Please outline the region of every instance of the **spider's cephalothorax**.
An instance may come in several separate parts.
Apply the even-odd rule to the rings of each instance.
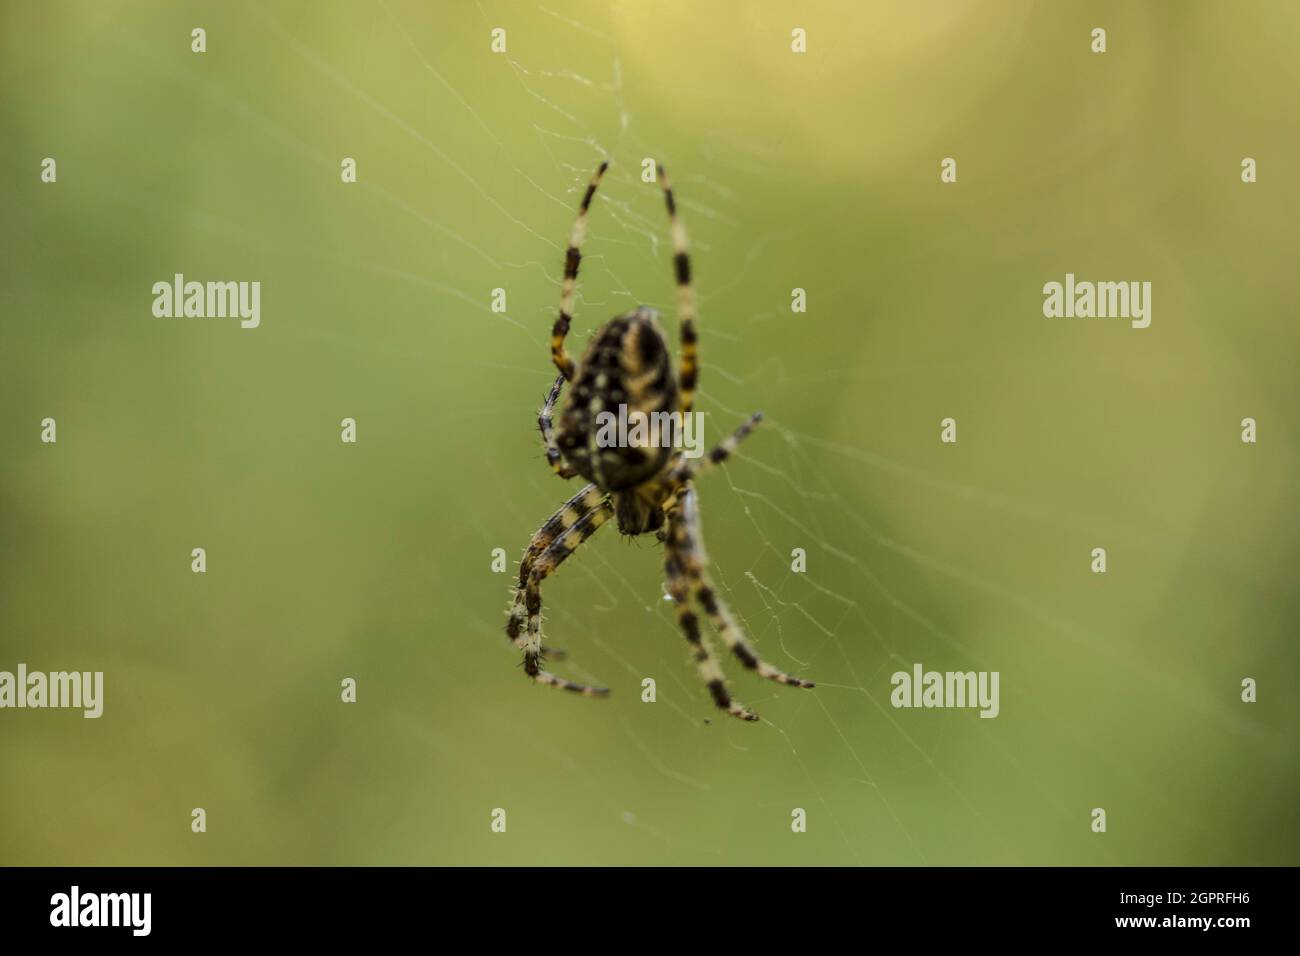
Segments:
[[[614,417],[687,415],[692,411],[698,364],[691,268],[685,231],[677,215],[673,193],[662,166],[657,169],[671,225],[681,343],[680,371],[674,376],[668,346],[653,309],[642,307],[609,321],[596,331],[576,366],[564,345],[570,328],[587,213],[607,165],[602,162],[584,194],[566,252],[560,308],[551,336],[551,355],[559,373],[538,418],[549,464],[560,478],[584,477],[589,482],[535,533],[524,556],[506,630],[508,638],[523,650],[525,673],[535,681],[592,696],[607,695],[608,689],[575,683],[542,669],[540,583],[613,515],[626,536],[654,532],[665,542],[667,591],[700,673],[717,707],[751,722],[758,717],[730,697],[723,674],[703,635],[692,597],[724,642],[745,667],[779,683],[811,688],[813,683],[785,673],[760,659],[712,585],[706,565],[693,477],[725,461],[762,418],[759,412],[701,459],[688,460],[662,432],[612,444],[602,437],[602,423]],[[571,386],[556,429],[551,418],[566,381]]]
[[[577,473],[611,495],[620,532],[631,536],[657,530],[664,522],[665,483],[651,480],[663,472],[676,452],[668,440],[605,444],[600,442],[602,416],[644,417],[644,421],[679,411],[678,390],[667,345],[653,309],[641,307],[607,323],[596,332],[576,368],[574,381],[559,417],[556,440],[561,454]]]

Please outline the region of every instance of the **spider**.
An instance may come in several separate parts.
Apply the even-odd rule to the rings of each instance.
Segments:
[[[664,544],[667,591],[703,681],[717,707],[738,718],[754,722],[758,715],[731,698],[721,669],[703,635],[689,598],[693,597],[725,643],[746,668],[779,683],[811,689],[814,683],[785,673],[760,658],[713,587],[707,570],[694,477],[723,463],[762,419],[759,411],[705,456],[690,460],[671,441],[656,445],[644,442],[616,447],[597,441],[597,414],[623,406],[644,413],[691,413],[699,369],[688,241],[664,167],[656,165],[671,228],[681,345],[680,372],[674,377],[669,349],[655,310],[642,306],[606,322],[595,333],[577,364],[564,347],[572,321],[576,286],[588,209],[609,163],[602,162],[582,198],[566,251],[559,313],[551,335],[551,357],[559,373],[537,418],[549,465],[562,480],[581,475],[588,483],[535,532],[525,552],[506,628],[507,637],[523,651],[523,670],[533,681],[593,697],[607,696],[609,689],[575,683],[544,670],[541,636],[541,583],[613,516],[623,536],[653,533]],[[571,386],[555,427],[552,416],[566,382]]]

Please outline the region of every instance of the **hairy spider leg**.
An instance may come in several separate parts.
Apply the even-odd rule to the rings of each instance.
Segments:
[[[524,598],[526,614],[526,634],[524,638],[524,669],[527,675],[537,682],[591,696],[602,696],[609,693],[607,688],[579,684],[557,676],[542,669],[541,618],[542,601],[540,587],[542,582],[559,567],[561,563],[579,547],[613,515],[613,508],[607,497],[602,496],[598,502],[562,533],[557,534],[546,548],[531,564],[524,587]]]
[[[534,563],[560,535],[566,532],[580,520],[600,505],[605,496],[594,484],[588,484],[552,515],[533,536],[521,562],[518,582],[506,626],[506,635],[511,642],[520,647],[527,619],[526,592],[529,579]],[[543,647],[541,653],[554,655],[563,654],[555,649]]]
[[[662,189],[669,218],[677,294],[677,309],[680,326],[681,350],[679,372],[679,387],[680,409],[684,416],[693,410],[693,397],[697,386],[698,366],[698,350],[695,323],[695,298],[692,280],[688,241],[685,227],[678,215],[673,191],[664,167],[656,163],[658,181]]]
[[[565,380],[564,376],[560,374],[555,381],[538,416],[538,422],[545,448],[548,463],[557,476],[566,480],[573,478],[579,473],[565,461],[556,441],[553,423],[553,413]]]
[[[684,486],[697,476],[708,472],[727,461],[735,451],[740,442],[750,435],[763,418],[763,412],[757,411],[733,433],[699,459],[681,458],[670,474],[671,480],[679,486]],[[666,509],[673,507],[673,500],[671,496],[665,504]]]
[[[683,568],[694,596],[727,646],[746,668],[767,679],[783,684],[812,689],[813,682],[790,675],[761,659],[723,601],[717,594],[707,568],[708,559],[703,546],[698,497],[693,486],[688,485],[679,493],[677,503],[670,517],[669,547]]]
[[[692,650],[700,679],[704,683],[717,707],[742,720],[758,721],[758,715],[730,697],[721,667],[712,653],[701,632],[698,619],[689,602],[690,579],[683,564],[681,549],[672,544],[677,531],[670,524],[669,545],[666,551],[665,574],[668,593],[675,605],[678,624]]]
[[[580,204],[578,215],[573,225],[566,253],[559,314],[554,324],[551,337],[551,354],[557,369],[566,381],[573,381],[575,369],[574,363],[564,344],[572,321],[578,271],[581,258],[580,247],[585,236],[588,209],[599,184],[608,166],[608,162],[602,162],[597,169],[586,190]]]

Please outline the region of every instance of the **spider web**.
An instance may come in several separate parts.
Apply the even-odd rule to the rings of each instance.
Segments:
[[[711,713],[662,590],[658,548],[605,533],[580,550],[545,587],[546,629],[571,655],[555,667],[568,677],[615,684],[628,699],[646,675],[660,683],[652,724],[644,708],[554,719],[570,738],[519,725],[517,696],[490,699],[450,680],[439,691],[493,734],[518,733],[562,775],[585,787],[582,804],[694,859],[745,860],[752,832],[703,837],[679,815],[691,806],[716,823],[745,802],[744,821],[770,820],[766,846],[789,836],[789,808],[809,810],[820,859],[850,862],[1042,862],[1016,818],[1031,813],[1036,834],[1077,830],[1088,807],[1070,798],[1078,780],[1057,780],[1049,749],[1025,728],[1046,725],[1054,744],[1095,773],[1124,774],[1105,742],[1004,673],[999,721],[898,711],[889,704],[889,674],[918,662],[942,670],[1003,670],[1005,643],[983,640],[969,620],[1016,621],[1016,636],[1037,635],[1022,660],[1048,670],[1080,663],[1163,698],[1177,712],[1236,724],[1240,719],[1203,701],[1192,686],[1038,602],[1032,590],[890,530],[890,496],[906,492],[952,514],[977,513],[1019,530],[1102,534],[1157,559],[1177,553],[1176,536],[951,478],[939,469],[875,450],[870,415],[846,429],[834,389],[866,366],[800,350],[802,316],[787,314],[790,286],[805,285],[824,302],[852,302],[852,276],[804,280],[786,266],[819,230],[794,214],[790,173],[771,144],[720,122],[675,128],[673,104],[692,94],[648,70],[646,54],[626,49],[625,6],[474,3],[445,20],[402,0],[381,0],[367,28],[370,56],[399,59],[420,90],[398,92],[326,53],[286,13],[254,5],[247,10],[329,94],[391,127],[442,183],[464,190],[473,218],[442,216],[435,195],[411,195],[381,176],[361,176],[363,194],[428,236],[419,253],[401,264],[302,249],[305,258],[419,289],[443,323],[465,325],[450,347],[465,359],[411,349],[399,340],[298,328],[298,334],[480,372],[468,412],[487,436],[464,461],[467,484],[492,489],[498,514],[469,516],[459,541],[478,554],[498,545],[517,557],[526,534],[578,487],[557,482],[544,466],[530,414],[554,374],[546,360],[565,240],[579,196],[598,160],[614,161],[591,212],[570,349],[576,353],[598,323],[641,302],[658,308],[675,343],[666,223],[657,189],[639,178],[643,157],[663,158],[674,177],[697,268],[702,359],[700,399],[710,445],[762,405],[766,422],[726,466],[700,482],[705,535],[717,587],[767,660],[818,682],[810,693],[769,686],[723,657],[733,694],[763,715],[756,728]],[[308,165],[338,168],[326,143],[281,124],[248,96],[174,74]],[[445,593],[432,597],[468,635],[490,648],[502,642],[499,608],[466,608]],[[474,76],[443,64],[448,46],[483,48],[497,25],[508,30],[509,49]],[[1169,782],[1146,780],[1143,795],[1185,833],[1196,828]],[[486,268],[510,291],[511,308],[494,314],[477,274]],[[240,243],[258,244],[258,236],[209,213],[196,224]],[[624,755],[616,774],[590,754],[594,736],[613,738]],[[577,703],[528,695],[521,706],[554,708]],[[669,794],[647,809],[634,796],[639,787]],[[1083,858],[1116,863],[1124,857],[1103,845]],[[791,570],[792,548],[807,550],[808,572]],[[149,53],[125,35],[122,41],[148,62]]]

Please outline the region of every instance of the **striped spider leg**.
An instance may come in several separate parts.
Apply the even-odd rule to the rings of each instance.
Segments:
[[[593,696],[608,694],[608,689],[577,684],[543,670],[542,661],[546,654],[563,655],[541,644],[541,583],[571,554],[606,522],[613,512],[608,497],[593,484],[588,484],[560,508],[533,536],[521,564],[514,601],[507,620],[506,633],[509,640],[524,651],[524,671],[537,682]]]
[[[805,688],[814,688],[813,682],[789,675],[761,659],[717,593],[707,569],[707,556],[704,550],[697,493],[687,477],[679,486],[668,508],[665,569],[668,591],[676,607],[678,622],[694,655],[700,677],[718,707],[743,720],[754,721],[758,716],[730,697],[722,671],[701,633],[698,620],[688,601],[688,594],[696,600],[725,644],[747,669],[778,683]],[[696,470],[703,471],[722,463],[733,453],[737,444],[750,433],[761,416],[757,414],[710,453]],[[688,474],[689,470],[680,465],[675,474]]]
[[[581,258],[580,248],[586,233],[587,216],[591,201],[608,166],[608,162],[602,162],[593,176],[581,201],[578,215],[572,227],[566,252],[559,313],[552,329],[551,346],[552,359],[561,376],[567,381],[573,381],[576,366],[565,347],[565,339],[570,329],[576,294],[576,284]]]

